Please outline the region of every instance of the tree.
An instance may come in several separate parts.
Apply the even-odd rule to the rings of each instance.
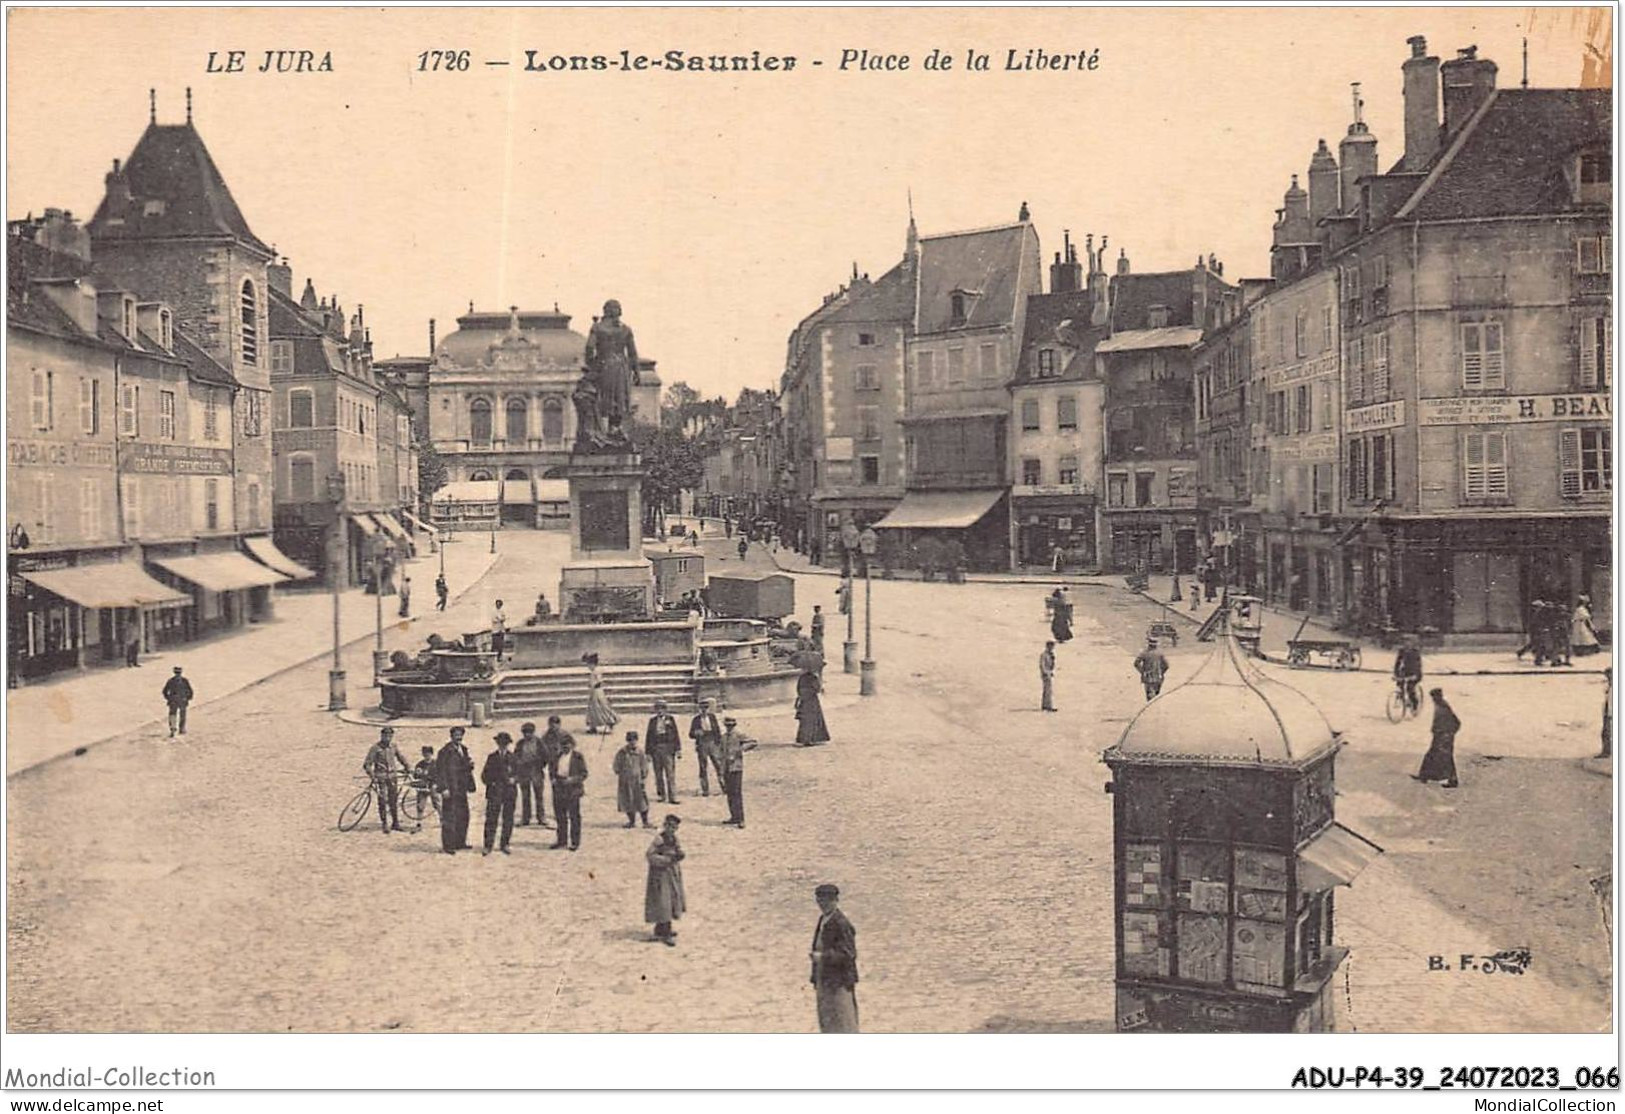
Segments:
[[[688,418],[702,397],[698,391],[682,381],[675,381],[667,387],[660,405],[660,423],[662,427],[675,426],[680,427]]]
[[[426,505],[432,500],[432,495],[446,485],[448,478],[448,471],[444,460],[429,441],[420,439],[415,446],[418,457],[418,491],[421,502]]]
[[[644,473],[641,490],[644,510],[644,530],[649,533],[657,532],[666,511],[681,491],[699,486],[703,473],[703,459],[698,445],[678,427],[658,427],[635,422],[630,433],[631,440],[642,457]]]

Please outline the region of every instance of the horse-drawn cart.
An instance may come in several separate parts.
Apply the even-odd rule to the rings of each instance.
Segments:
[[[1339,639],[1304,639],[1302,635],[1308,621],[1306,616],[1292,639],[1288,640],[1287,663],[1294,668],[1318,668],[1338,670],[1360,670],[1362,658],[1360,646],[1355,642]]]

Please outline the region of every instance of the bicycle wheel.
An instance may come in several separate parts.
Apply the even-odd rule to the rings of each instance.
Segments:
[[[401,817],[416,824],[420,824],[428,808],[428,797],[426,793],[421,799],[417,789],[410,786],[401,790],[398,805],[398,810]]]
[[[1386,706],[1387,719],[1394,723],[1398,723],[1409,714],[1409,705],[1401,691],[1395,690],[1389,694]]]
[[[342,810],[337,825],[339,830],[347,832],[353,830],[370,812],[373,799],[373,789],[369,786],[354,797]]]

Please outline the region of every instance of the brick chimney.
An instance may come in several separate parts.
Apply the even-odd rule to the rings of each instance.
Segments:
[[[1441,68],[1444,115],[1444,132],[1447,137],[1455,134],[1477,110],[1495,92],[1498,67],[1492,60],[1478,58],[1476,45],[1459,49],[1456,58],[1444,63]]]
[[[1340,209],[1338,165],[1325,140],[1321,139],[1309,165],[1308,175],[1309,189],[1309,215],[1311,224],[1317,224],[1322,218],[1336,214]]]
[[[1378,168],[1377,141],[1363,120],[1363,100],[1360,96],[1359,83],[1354,83],[1352,89],[1354,118],[1340,145],[1339,153],[1341,166],[1341,199],[1343,213],[1354,213],[1358,208],[1360,192],[1357,184],[1360,178],[1377,174]]]
[[[1418,35],[1407,39],[1412,55],[1403,63],[1404,145],[1403,167],[1408,171],[1421,171],[1432,161],[1440,147],[1439,108],[1440,86],[1440,60],[1428,55],[1425,37]]]
[[[1075,245],[1071,243],[1069,230],[1064,230],[1064,247],[1062,252],[1057,252],[1050,269],[1050,293],[1067,293],[1080,291],[1083,287],[1083,268],[1077,257]]]

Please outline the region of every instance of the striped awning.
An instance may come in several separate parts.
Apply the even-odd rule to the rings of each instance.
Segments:
[[[134,563],[113,562],[51,570],[22,572],[22,578],[70,602],[92,609],[157,605],[183,605],[191,603],[187,596],[159,582]]]
[[[282,552],[269,536],[251,536],[243,538],[244,545],[252,556],[268,567],[293,579],[308,579],[316,576],[315,572],[304,566]]]

